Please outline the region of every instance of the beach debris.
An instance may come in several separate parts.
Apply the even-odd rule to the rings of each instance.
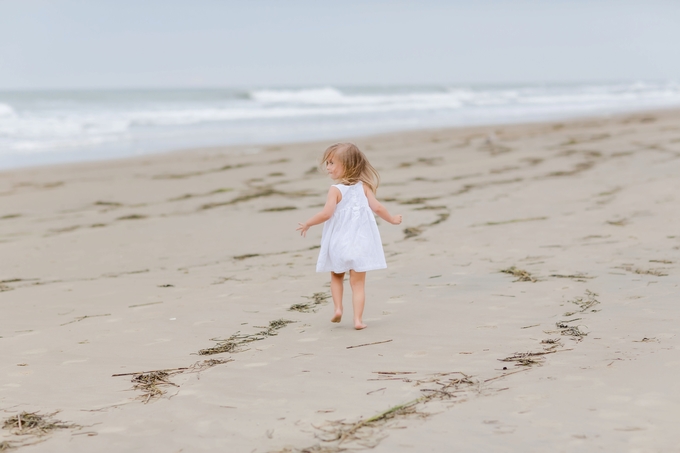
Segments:
[[[242,346],[255,341],[259,341],[271,336],[276,336],[278,330],[295,321],[281,319],[271,321],[267,327],[263,327],[265,330],[252,334],[242,334],[238,332],[226,339],[211,339],[211,341],[216,341],[218,344],[212,347],[199,350],[197,355],[210,355],[224,353],[224,352],[237,353],[243,351]]]
[[[80,426],[75,424],[61,421],[53,418],[57,412],[42,415],[38,412],[27,412],[23,411],[15,415],[4,420],[2,428],[10,431],[12,435],[19,436],[25,436],[42,437],[56,430],[65,429],[71,429],[80,428]],[[10,443],[10,448],[16,447]]]
[[[617,226],[624,226],[628,224],[629,223],[628,219],[624,218],[623,219],[617,220],[606,221],[607,224]]]
[[[649,343],[654,342],[658,343],[659,341],[657,338],[653,337],[645,337],[640,340],[634,340],[634,342],[638,342]]]
[[[437,225],[447,220],[450,216],[450,212],[446,212],[437,214],[437,219],[429,223],[422,224],[415,227],[409,227],[404,229],[403,232],[405,235],[404,239],[407,239],[418,236],[424,232],[426,228]]]
[[[516,353],[512,355],[502,359],[498,359],[499,361],[506,362],[516,362],[514,366],[524,366],[541,365],[545,360],[543,356],[548,354],[552,354],[558,352],[568,351],[572,349],[560,349],[552,348],[547,350],[538,352],[534,352]]]
[[[155,370],[148,371],[134,372],[123,373],[113,374],[112,377],[129,376],[133,375],[138,375],[154,373],[165,372],[167,373],[180,371],[187,370],[190,368],[188,367],[182,367],[178,368],[175,368]]]
[[[432,226],[436,225],[445,221],[450,217],[450,213],[439,213],[438,216],[438,218],[434,221],[426,225],[428,226]]]
[[[174,285],[170,284],[161,284],[163,285],[158,285],[158,287],[165,288],[170,287],[174,287]]]
[[[512,355],[502,359],[497,359],[504,362],[516,362],[514,366],[524,366],[541,365],[545,359],[541,356],[547,352],[538,353],[529,352],[525,353],[516,353]]]
[[[582,338],[588,335],[588,333],[581,330],[580,330],[579,326],[571,326],[560,331],[560,334],[566,336],[570,336],[580,341]]]
[[[197,176],[234,169],[242,168],[253,164],[245,163],[239,163],[241,164],[229,165],[225,165],[221,167],[217,168],[209,169],[201,171],[193,171],[185,173],[175,174],[166,174],[154,175],[151,179],[182,179]]]
[[[99,314],[95,315],[88,315],[77,317],[74,319],[68,322],[61,324],[60,325],[60,326],[64,326],[70,324],[82,321],[86,319],[98,317],[102,317],[111,316],[111,314]]]
[[[367,379],[370,381],[396,380],[401,380],[405,382],[412,382],[412,376],[407,376],[409,375],[416,374],[416,372],[410,372],[388,371],[378,371],[372,373],[378,374],[378,378]]]
[[[674,262],[675,261],[666,260],[658,259],[660,260],[653,259],[648,261],[650,262],[666,264],[673,264]]]
[[[163,386],[169,386],[180,387],[169,380],[169,379],[172,374],[182,373],[179,371],[173,372],[161,371],[152,371],[154,372],[143,373],[134,375],[132,379],[133,384],[133,389],[142,391],[142,395],[138,398],[144,400],[144,405],[153,399],[155,399],[160,397],[167,392],[160,387]]]
[[[283,206],[279,207],[275,207],[264,209],[263,209],[259,212],[276,212],[294,210],[298,209],[297,207],[293,206]]]
[[[581,329],[582,326],[569,326],[566,322],[571,322],[576,320],[572,320],[570,321],[565,321],[557,322],[556,326],[558,330],[550,331],[543,331],[548,334],[558,333],[563,336],[569,336],[576,341],[580,341],[589,334]]]
[[[408,239],[420,235],[423,231],[424,230],[418,227],[410,227],[404,229],[403,232],[405,235],[405,239]]]
[[[171,386],[178,387],[180,386],[170,381],[170,377],[178,374],[197,373],[218,365],[228,363],[233,361],[233,359],[207,359],[187,367],[164,369],[140,372],[134,372],[114,374],[111,377],[132,376],[133,390],[138,390],[143,392],[138,398],[146,404],[152,400],[159,398],[166,393],[165,387]]]
[[[580,320],[583,318],[573,318],[575,319],[560,321],[556,322],[556,326],[559,328],[565,328],[569,327],[568,323],[578,321],[576,320]]]
[[[158,301],[156,302],[150,302],[146,303],[129,305],[129,308],[132,308],[146,306],[160,304],[164,303],[162,301]]]
[[[620,266],[614,268],[620,269],[637,274],[642,275],[666,276],[668,276],[664,268],[647,269],[635,268],[631,266]]]
[[[557,171],[548,173],[543,177],[553,177],[572,176],[587,170],[591,168],[595,165],[595,161],[584,161],[586,162],[577,163],[571,170]]]
[[[144,219],[148,217],[146,215],[138,214],[132,214],[125,216],[119,217],[115,220],[135,220]]]
[[[343,420],[329,421],[320,426],[314,426],[320,432],[317,436],[323,443],[335,443],[333,451],[339,451],[343,444],[353,442],[365,448],[373,448],[387,436],[379,434],[381,430],[394,426],[396,421],[413,416],[426,417],[430,415],[418,410],[422,405],[433,400],[447,400],[456,398],[461,392],[466,391],[470,387],[475,386],[479,383],[466,374],[458,372],[451,373],[437,373],[422,381],[418,381],[416,385],[428,385],[420,390],[423,396],[407,402],[393,406],[371,417],[354,422],[347,422]],[[290,450],[299,452],[314,451],[326,451],[324,450],[303,450]]]
[[[579,306],[579,310],[571,312],[567,312],[562,316],[568,317],[573,315],[577,313],[583,313],[590,309],[593,313],[592,307],[600,303],[596,298],[599,295],[589,290],[585,290],[585,297],[578,297],[568,302],[575,304]]]
[[[180,196],[168,199],[170,202],[187,200],[188,199],[199,197],[204,197],[222,193],[229,192],[233,190],[232,188],[219,188],[205,193],[195,194],[187,193]]]
[[[376,371],[372,373],[384,375],[400,375],[411,374],[415,374],[415,372],[393,371]]]
[[[380,341],[369,343],[362,344],[351,346],[346,347],[346,349],[356,348],[361,347],[386,343],[393,341],[394,340],[390,339],[388,340]]]
[[[254,257],[260,256],[260,254],[243,254],[245,255],[234,256],[233,258],[236,260],[242,260]]]
[[[404,205],[423,204],[430,200],[434,200],[439,198],[441,197],[416,197],[414,198],[401,200],[397,200],[398,203]]]
[[[366,395],[370,395],[371,394],[379,391],[386,390],[386,387],[382,387],[384,388],[381,388],[367,392]]]
[[[563,278],[573,279],[577,281],[584,282],[588,279],[592,279],[596,277],[594,277],[579,273],[575,274],[551,274],[550,277]]]
[[[125,275],[132,275],[136,274],[147,273],[151,271],[148,269],[139,269],[141,270],[128,271],[116,273],[112,273],[102,274],[102,277],[111,278],[116,278]]]
[[[515,223],[535,221],[543,220],[547,220],[549,217],[542,216],[540,217],[533,217],[527,218],[513,219],[505,221],[501,221],[493,222],[492,221],[479,224],[472,225],[473,227],[478,226],[492,226],[510,224]]]
[[[117,207],[122,206],[122,204],[118,202],[104,201],[97,201],[93,203],[96,206],[104,206]]]
[[[199,210],[206,210],[225,206],[234,205],[238,203],[245,202],[258,198],[276,195],[283,196],[289,198],[300,198],[310,196],[315,196],[318,194],[308,191],[281,191],[269,186],[255,187],[252,191],[236,197],[229,201],[209,203],[200,206]]]
[[[509,274],[519,278],[513,282],[535,282],[538,280],[532,276],[528,271],[520,269],[514,266],[512,266],[506,269],[502,269],[500,272]]]
[[[306,313],[312,312],[316,312],[320,305],[324,304],[329,297],[330,299],[330,294],[323,292],[318,292],[310,296],[300,296],[304,298],[309,299],[309,302],[295,304],[289,307],[287,311],[296,311]]]

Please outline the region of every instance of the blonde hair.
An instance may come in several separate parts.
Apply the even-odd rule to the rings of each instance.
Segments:
[[[321,161],[321,165],[325,165],[328,160],[335,159],[340,162],[343,168],[343,174],[340,181],[344,184],[351,185],[355,184],[360,181],[364,183],[375,194],[380,182],[380,177],[377,171],[369,162],[364,154],[357,146],[352,143],[337,143],[327,148],[324,153]]]

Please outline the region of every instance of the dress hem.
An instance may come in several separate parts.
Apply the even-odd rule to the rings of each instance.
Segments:
[[[356,272],[365,272],[375,270],[380,270],[385,269],[387,268],[386,264],[385,266],[377,267],[370,267],[362,269],[357,269],[347,268],[349,269],[337,271],[332,269],[326,270],[321,270],[317,269],[316,272],[319,273],[323,273],[332,272],[337,274],[341,273],[345,273],[351,270],[353,270]]]

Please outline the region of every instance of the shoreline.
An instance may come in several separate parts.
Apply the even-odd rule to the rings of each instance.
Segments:
[[[0,326],[0,415],[3,421],[25,413],[51,414],[66,425],[43,437],[21,436],[0,429],[0,441],[28,452],[110,452],[150,449],[205,451],[300,452],[319,444],[329,452],[371,445],[376,452],[442,451],[457,442],[461,449],[480,451],[542,451],[558,449],[672,451],[680,442],[673,423],[678,414],[680,394],[673,377],[679,372],[677,308],[680,185],[680,109],[518,125],[499,125],[381,134],[355,140],[383,177],[377,198],[405,220],[398,228],[379,221],[389,269],[368,273],[365,330],[353,330],[346,290],[344,321],[332,325],[327,276],[314,273],[321,227],[299,239],[294,227],[321,206],[331,180],[313,170],[326,142],[271,145],[257,153],[230,154],[235,148],[191,150],[117,160],[29,168],[0,173],[0,255],[0,299],[5,315]]]
[[[453,130],[473,130],[483,128],[500,128],[510,126],[527,126],[557,123],[573,123],[581,121],[591,121],[612,119],[634,115],[662,115],[680,111],[680,105],[671,107],[647,109],[643,108],[611,113],[569,115],[562,118],[550,118],[539,121],[510,121],[502,122],[453,126],[397,129],[385,132],[378,132],[354,135],[350,134],[338,134],[335,139],[312,139],[254,142],[209,146],[202,146],[173,148],[117,157],[108,156],[108,157],[85,159],[71,159],[61,162],[30,164],[0,168],[0,174],[37,168],[44,168],[102,163],[132,160],[143,160],[151,157],[166,156],[194,152],[223,152],[231,150],[242,150],[248,152],[274,146],[285,146],[317,143],[318,144],[333,143],[339,141],[361,141],[396,134],[422,133]],[[83,151],[75,153],[84,155],[88,152]]]

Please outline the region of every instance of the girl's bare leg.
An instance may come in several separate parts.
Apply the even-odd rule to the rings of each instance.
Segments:
[[[334,315],[331,320],[332,322],[336,323],[340,322],[343,312],[342,301],[343,297],[344,273],[338,274],[331,272],[331,280],[330,287],[335,310]]]
[[[350,269],[350,284],[352,291],[352,299],[354,314],[354,319],[355,329],[360,330],[366,328],[367,326],[362,320],[365,302],[365,280],[366,272],[356,272]]]

